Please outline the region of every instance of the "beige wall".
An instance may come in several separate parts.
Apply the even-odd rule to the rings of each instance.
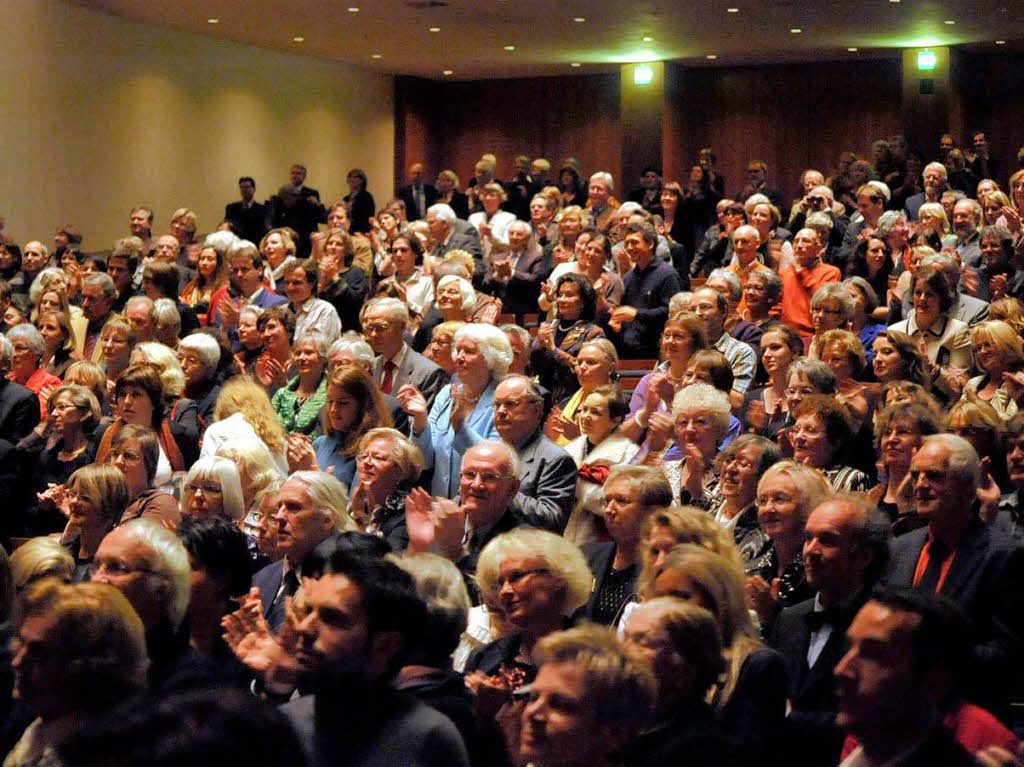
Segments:
[[[107,250],[115,238],[127,234],[128,210],[135,204],[152,205],[156,213],[155,233],[166,232],[172,211],[186,205],[197,212],[201,233],[210,230],[221,220],[225,203],[237,199],[237,176],[250,175],[257,180],[257,198],[263,200],[287,180],[290,163],[301,162],[309,168],[308,184],[320,190],[325,203],[347,194],[346,170],[360,165],[370,178],[370,190],[381,205],[387,201],[393,174],[393,78],[350,67],[127,21],[55,0],[3,0],[3,20],[0,24],[0,179],[0,215],[6,219],[6,232],[21,243],[37,237],[51,244],[54,226],[65,221],[78,224],[84,233],[84,250]]]

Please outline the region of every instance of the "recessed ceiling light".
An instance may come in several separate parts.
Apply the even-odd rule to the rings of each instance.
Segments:
[[[446,69],[441,73],[445,76],[449,76],[453,74],[453,70],[449,69]]]
[[[654,38],[653,37],[648,35],[649,36],[646,36],[642,37],[642,41],[645,42],[653,42]]]
[[[515,46],[513,45],[508,45],[504,46],[504,51],[513,51],[515,50]]]
[[[943,22],[946,25],[955,25],[957,21],[949,19],[948,19]]]
[[[210,18],[208,19],[207,20],[208,24],[218,24],[220,19],[216,18]]]
[[[997,40],[996,39],[995,44],[1000,45],[1005,45],[1006,41],[1004,40]]]
[[[578,68],[582,66],[581,63],[577,62],[572,62],[571,61],[570,66],[574,68]]]
[[[739,13],[739,8],[731,7],[726,9],[727,13],[736,14],[734,13]]]
[[[293,41],[297,43],[299,43],[304,42],[305,38],[301,36],[295,36],[297,37],[293,37]]]
[[[432,33],[437,33],[441,31],[441,27],[430,27],[428,31]]]
[[[715,60],[717,59],[717,55],[713,54],[708,54],[707,56],[706,54],[706,59],[711,60]]]
[[[902,1],[900,0],[889,0],[890,3],[894,4],[898,4]]]
[[[800,34],[802,33],[802,29],[800,28],[791,28],[789,33],[796,34]]]
[[[350,13],[357,13],[361,10],[360,9],[359,7],[351,6],[353,7],[348,7],[347,10]]]
[[[584,23],[586,22],[586,18],[581,16],[573,17],[573,21],[577,23]]]
[[[847,48],[848,52],[857,52],[859,49],[856,47],[849,47]]]
[[[371,55],[372,60],[373,59],[381,59],[383,54],[375,53]]]

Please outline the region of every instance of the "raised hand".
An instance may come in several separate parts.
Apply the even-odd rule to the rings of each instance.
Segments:
[[[258,358],[256,368],[257,378],[264,387],[271,388],[269,387],[281,388],[287,384],[287,371],[284,365],[265,352]]]
[[[395,395],[399,402],[404,412],[412,418],[415,433],[419,434],[427,427],[429,409],[426,399],[418,389],[407,384],[401,387]]]
[[[318,470],[315,451],[310,438],[303,434],[287,434],[286,439],[286,449],[289,468],[291,472],[303,470]]]

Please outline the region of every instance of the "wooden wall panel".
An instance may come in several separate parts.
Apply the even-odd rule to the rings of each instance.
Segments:
[[[1017,151],[1024,146],[1024,101],[1020,97],[1024,55],[1012,55],[983,55],[963,56],[960,62],[964,107],[963,124],[954,130],[955,138],[962,143],[971,141],[970,132],[976,129],[987,129],[989,142],[993,154],[1001,163],[1000,182],[1005,187],[1008,177],[1017,166],[1016,157]]]

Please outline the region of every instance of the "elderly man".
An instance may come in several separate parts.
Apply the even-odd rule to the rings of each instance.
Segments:
[[[956,252],[962,265],[971,268],[976,268],[981,264],[982,256],[980,248],[979,225],[982,218],[982,207],[976,200],[966,198],[956,202],[953,211],[953,227],[957,237]]]
[[[1024,634],[1024,606],[1019,585],[1024,577],[1024,552],[1012,538],[980,520],[977,496],[981,466],[977,453],[967,441],[952,434],[926,436],[911,461],[910,475],[913,486],[914,510],[928,525],[899,537],[895,542],[886,581],[887,585],[916,589],[949,598],[960,607],[976,627],[972,666],[972,689],[965,691],[967,698],[1001,714],[1012,688],[1019,681],[1018,666]]]
[[[280,489],[277,510],[272,517],[278,526],[278,549],[284,555],[282,559],[263,568],[253,576],[252,585],[259,588],[264,617],[275,634],[279,631],[286,617],[286,599],[294,595],[300,584],[299,575],[303,562],[310,553],[335,533],[356,529],[346,510],[347,500],[344,486],[331,475],[320,471],[300,471],[292,474]]]
[[[591,176],[589,182],[589,212],[596,228],[602,233],[607,234],[613,222],[617,209],[611,205],[611,199],[614,188],[614,182],[611,174],[604,171],[598,171]]]
[[[460,222],[451,206],[444,203],[437,203],[427,210],[426,220],[430,237],[434,244],[431,255],[439,260],[453,250],[464,250],[474,257],[474,276],[481,280],[484,274],[484,268],[480,238],[476,230],[466,222]]]
[[[176,267],[178,277],[176,294],[195,277],[195,270],[184,264],[180,263],[179,255],[180,249],[180,241],[173,235],[169,234],[160,236],[155,242],[153,252],[154,261],[170,264]]]
[[[802,221],[810,211],[825,209],[812,204],[810,199],[816,187],[825,185],[825,176],[820,171],[813,169],[806,169],[800,176],[800,186],[803,196],[794,202],[791,207],[787,227],[792,231],[796,231],[803,226]]]
[[[490,273],[484,279],[483,287],[490,293],[500,298],[506,312],[515,314],[520,323],[525,313],[539,313],[538,300],[544,267],[544,257],[541,249],[534,240],[530,224],[524,221],[516,220],[510,224],[508,231],[509,251],[500,257],[492,257]]]
[[[94,557],[91,581],[112,585],[122,592],[138,613],[146,633],[146,645],[150,655],[149,692],[155,696],[179,689],[218,681],[218,675],[213,664],[189,646],[189,634],[185,619],[190,597],[191,571],[188,554],[177,536],[160,524],[146,519],[135,519],[117,527],[103,538]]]
[[[405,385],[411,385],[422,393],[429,406],[446,382],[446,375],[440,367],[405,344],[404,335],[409,319],[408,309],[403,301],[392,298],[375,298],[364,306],[361,315],[364,336],[377,355],[373,365],[373,375],[384,394],[395,394]]]
[[[32,283],[41,271],[51,264],[51,259],[48,247],[37,239],[26,243],[23,249],[22,260],[22,268],[25,278],[22,292],[27,292]]]
[[[146,296],[133,296],[128,301],[125,308],[125,315],[134,328],[139,342],[146,342],[155,340],[156,334],[155,306],[154,301]]]
[[[726,268],[732,272],[739,278],[741,289],[746,285],[747,278],[751,270],[764,263],[764,257],[760,251],[761,239],[759,231],[755,227],[748,225],[743,225],[734,230],[731,238],[733,257]],[[737,310],[741,315],[746,308],[745,303],[741,297]]]
[[[940,162],[931,162],[925,166],[922,174],[924,191],[908,198],[906,202],[905,207],[911,220],[917,220],[920,207],[926,202],[940,202],[941,195],[948,187],[946,166]]]
[[[767,186],[767,173],[769,169],[765,162],[757,160],[750,160],[746,172],[747,185],[734,196],[737,201],[743,202],[755,194],[762,194],[769,198],[770,202],[781,211],[784,207],[783,197],[779,190]]]
[[[808,191],[803,199],[794,204],[788,227],[791,232],[795,232],[807,226],[807,217],[814,213],[820,213],[828,217],[832,224],[826,249],[829,254],[838,254],[842,246],[849,223],[849,219],[842,204],[835,202],[832,189],[822,182]]]
[[[152,228],[154,217],[153,210],[145,206],[138,206],[130,211],[129,225],[131,236],[136,237],[141,241],[143,254],[149,252],[152,236]]]
[[[434,205],[440,196],[438,190],[432,185],[425,182],[425,165],[421,162],[416,162],[409,165],[408,176],[408,183],[397,191],[397,197],[405,203],[408,220],[417,220],[425,218],[430,207]]]
[[[843,276],[838,268],[823,262],[824,246],[819,235],[814,229],[805,228],[797,232],[793,242],[794,252],[793,262],[782,270],[779,275],[783,285],[781,304],[782,312],[781,318],[783,323],[796,330],[804,338],[806,346],[813,332],[810,309],[811,299],[816,291],[825,284],[839,282]]]
[[[786,720],[790,747],[787,763],[814,765],[834,763],[841,747],[842,735],[833,725],[837,708],[833,670],[845,651],[846,630],[867,599],[876,580],[882,575],[888,560],[889,522],[865,496],[850,494],[829,497],[810,514],[805,525],[806,535],[802,553],[809,585],[816,590],[816,597],[784,609],[774,625],[770,643],[787,661],[791,710]]]
[[[668,307],[671,297],[682,289],[679,277],[672,265],[654,258],[654,252],[658,236],[654,227],[646,223],[632,223],[627,226],[624,247],[634,266],[624,277],[624,293],[621,305],[612,311],[607,326],[618,349],[636,358],[656,358],[659,353],[660,334],[668,317]]]
[[[81,292],[81,306],[88,323],[86,331],[83,353],[85,359],[98,363],[102,357],[102,345],[98,342],[104,326],[113,314],[113,305],[117,295],[117,289],[109,275],[103,273],[89,274],[83,281]]]
[[[515,449],[520,459],[520,482],[518,490],[510,505],[512,512],[525,524],[547,529],[560,534],[564,529],[575,500],[576,466],[570,455],[543,435],[544,397],[537,383],[525,375],[509,374],[496,387],[494,399],[495,426],[503,441]]]
[[[411,767],[438,765],[469,767],[465,744],[452,722],[438,711],[395,689],[392,682],[403,664],[403,656],[420,640],[427,613],[411,576],[391,562],[335,551],[329,556],[317,578],[303,581],[304,612],[294,625],[295,647],[292,662],[314,692],[285,704],[281,709],[292,723],[312,765],[401,765]]]
[[[266,232],[266,223],[267,211],[265,206],[255,201],[256,182],[251,176],[243,176],[238,179],[238,187],[241,199],[226,205],[224,215],[224,219],[230,223],[233,231],[240,237],[251,242],[259,242]]]
[[[955,693],[956,679],[967,668],[967,629],[962,617],[951,605],[930,595],[908,590],[889,589],[875,593],[857,614],[846,633],[848,650],[834,669],[839,706],[835,725],[858,739],[859,745],[842,763],[843,767],[862,765],[889,765],[896,767],[923,765],[968,767],[976,762],[943,728],[941,718],[946,704]]]
[[[316,297],[315,292],[319,277],[319,270],[315,260],[310,259],[296,262],[287,268],[283,276],[284,288],[292,310],[295,314],[295,338],[309,331],[314,331],[320,334],[330,345],[341,335],[341,322],[335,307],[330,303]]]

